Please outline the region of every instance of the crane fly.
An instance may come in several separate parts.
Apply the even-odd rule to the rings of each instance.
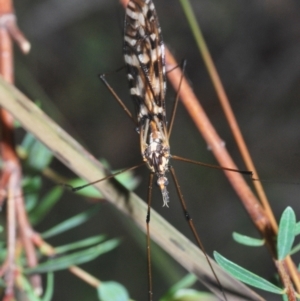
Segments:
[[[126,169],[133,169],[146,164],[150,172],[148,195],[148,205],[146,221],[147,225],[147,255],[149,299],[151,301],[153,297],[152,292],[151,260],[150,251],[150,213],[152,193],[153,177],[157,176],[157,184],[161,192],[164,207],[169,207],[169,194],[167,189],[168,181],[166,173],[170,172],[175,184],[178,196],[186,219],[191,229],[197,244],[204,254],[225,301],[227,299],[221,284],[213,268],[195,228],[191,217],[187,210],[186,204],[180,189],[174,169],[169,163],[171,158],[182,161],[210,166],[210,165],[175,156],[171,156],[170,149],[169,138],[172,126],[167,127],[165,98],[166,90],[166,73],[164,44],[156,11],[152,0],[130,0],[127,6],[125,16],[123,53],[127,71],[127,77],[129,84],[130,94],[134,102],[136,114],[136,119],[130,112],[106,80],[104,74],[99,76],[103,82],[128,115],[135,122],[140,138],[140,146],[143,162],[137,166]],[[77,191],[87,186],[114,177],[126,170],[122,171],[85,185],[71,189]],[[215,168],[225,169],[250,175],[251,172],[213,166]],[[174,106],[171,119],[173,120],[176,106]]]
[[[161,30],[154,5],[151,0],[130,0],[127,6],[125,15],[124,38],[124,59],[126,64],[130,93],[135,105],[137,116],[137,123],[139,128],[141,153],[143,160],[147,165],[151,173],[150,178],[148,198],[148,209],[146,221],[147,225],[147,232],[148,284],[149,300],[152,300],[152,280],[150,258],[150,231],[149,227],[150,219],[150,208],[153,174],[157,176],[157,184],[159,187],[162,195],[163,205],[168,207],[169,197],[167,189],[168,181],[166,176],[166,172],[171,171],[174,178],[187,220],[194,231],[194,228],[178,185],[174,170],[169,166],[170,154],[169,135],[167,127],[165,99],[166,89],[166,74],[164,45],[162,37]],[[204,251],[202,244],[198,236],[195,232],[194,233],[201,249]],[[215,276],[220,286],[219,280],[215,274]]]

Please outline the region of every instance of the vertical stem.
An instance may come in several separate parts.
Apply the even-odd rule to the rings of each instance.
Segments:
[[[7,260],[7,268],[5,276],[6,286],[5,294],[7,298],[13,298],[14,274],[14,260],[16,244],[16,210],[15,205],[14,192],[12,188],[13,180],[11,177],[10,170],[13,164],[15,157],[13,145],[14,145],[13,124],[13,118],[7,111],[0,109],[1,136],[0,149],[5,166],[2,175],[3,177],[2,184],[6,186],[0,188],[7,190]],[[12,60],[12,44],[8,33],[5,27],[1,25],[0,30],[0,72],[6,81],[13,83]],[[10,8],[8,1],[1,0],[0,3],[0,16]]]
[[[23,245],[24,247],[28,266],[35,266],[37,262],[34,246],[30,239],[28,233],[31,232],[31,227],[27,219],[24,201],[22,197],[21,180],[22,175],[20,163],[17,155],[15,151],[14,134],[14,121],[11,115],[6,111],[0,108],[1,137],[0,146],[0,150],[4,165],[1,177],[0,183],[2,191],[6,191],[8,196],[7,227],[8,239],[7,243],[8,247],[7,254],[7,265],[5,278],[6,280],[6,297],[9,301],[13,296],[13,290],[15,270],[15,254],[17,230],[17,226],[19,226]],[[13,51],[12,40],[14,39],[18,44],[23,52],[29,52],[30,45],[18,28],[16,24],[16,19],[14,14],[13,5],[11,0],[0,0],[0,73],[7,82],[13,83],[14,79],[13,69]],[[40,275],[32,275],[31,281],[35,291],[39,294],[42,289]]]
[[[286,290],[286,294],[288,298],[289,301],[296,301],[296,297],[294,289],[289,276],[287,270],[285,266],[285,261],[281,260],[277,260],[279,261],[275,261],[275,263],[277,267],[279,275]]]

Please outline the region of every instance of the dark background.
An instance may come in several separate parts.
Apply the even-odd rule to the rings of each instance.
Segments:
[[[128,92],[125,71],[112,72],[123,65],[122,48],[122,28],[124,12],[117,0],[74,0],[54,1],[29,0],[14,2],[20,28],[32,44],[32,51],[25,57],[16,50],[16,85],[33,99],[41,101],[45,111],[65,129],[87,147],[95,157],[107,159],[113,169],[129,167],[141,161],[138,136],[132,123],[98,79],[97,74],[109,71],[109,81],[128,106],[133,109]],[[298,1],[288,0],[259,1],[231,0],[195,0],[191,2],[245,138],[261,179],[300,182],[299,141],[300,43],[300,6]],[[174,162],[180,184],[201,237],[209,255],[214,250],[272,281],[275,271],[266,248],[249,249],[232,242],[231,233],[235,231],[251,236],[259,237],[256,231],[222,172]],[[103,281],[115,280],[125,285],[134,300],[146,300],[147,291],[144,236],[139,234],[130,223],[108,204],[104,203],[100,213],[90,222],[69,234],[50,241],[54,245],[59,245],[99,233],[107,233],[109,237],[122,237],[121,247],[82,267]],[[245,169],[196,46],[179,2],[174,0],[155,1],[165,43],[178,59],[187,59],[187,73],[194,90],[237,164],[241,169]],[[207,163],[217,163],[183,108],[180,104],[171,141],[171,153]],[[56,276],[56,291],[54,300],[96,300],[95,290],[86,285],[67,272],[58,272]],[[277,219],[286,206],[291,205],[297,213],[300,189],[299,185],[268,183],[265,188]],[[91,206],[74,194],[65,193],[64,197],[40,226],[39,232]],[[187,273],[170,259],[171,268],[157,265],[154,253],[154,288],[156,301],[175,282]],[[178,229],[190,237],[172,185],[170,185],[171,201],[169,209],[162,208],[162,201],[159,194],[155,194],[153,206]],[[148,170],[140,169],[136,173],[143,181],[136,191],[145,200]],[[72,174],[55,161],[52,167],[68,176]],[[174,92],[169,88],[166,99],[168,109],[174,98]]]

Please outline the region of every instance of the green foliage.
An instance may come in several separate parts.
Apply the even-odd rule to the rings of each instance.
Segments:
[[[93,245],[94,245],[101,242],[106,238],[105,235],[97,235],[99,236],[94,236],[72,243],[57,247],[55,247],[55,253],[58,254],[59,254],[72,251],[72,250],[86,247]]]
[[[140,181],[139,181],[138,177],[135,177],[132,171],[127,171],[125,172],[120,174],[115,177],[116,181],[117,180],[125,187],[129,190],[134,190],[138,185]],[[83,189],[77,191],[76,193],[83,196],[93,198],[103,198],[103,196],[95,187],[91,185],[92,186],[88,186]],[[69,185],[73,187],[80,187],[85,185],[88,184],[85,180],[78,178],[77,178],[68,182]],[[107,162],[101,159],[101,163],[105,165],[108,169],[110,167],[109,166]],[[117,171],[111,171],[111,174],[117,173],[120,170],[115,170]]]
[[[34,225],[38,224],[41,220],[43,220],[53,207],[60,199],[63,193],[63,188],[59,186],[55,186],[43,197],[39,200],[39,202],[32,211],[29,216],[30,220],[30,222]]]
[[[54,274],[52,273],[47,273],[47,284],[45,292],[43,297],[41,298],[38,297],[33,290],[33,289],[30,283],[27,278],[22,275],[19,275],[18,278],[18,282],[22,290],[26,292],[28,299],[32,301],[51,301],[52,299],[53,294],[54,290]]]
[[[256,247],[260,246],[263,246],[265,242],[264,239],[258,239],[243,235],[236,232],[235,231],[232,235],[234,240],[239,243],[248,246]]]
[[[295,228],[295,236],[296,236],[300,234],[300,222],[297,222]]]
[[[45,258],[43,262],[32,268],[27,268],[27,261],[24,253],[20,252],[19,257],[16,262],[20,272],[18,275],[18,285],[20,289],[24,291],[29,300],[38,301],[48,301],[52,300],[54,289],[54,276],[53,272],[64,269],[93,260],[99,256],[112,250],[118,246],[120,240],[116,239],[105,240],[105,235],[97,235],[92,237],[87,238],[53,248],[55,256],[50,258]],[[53,157],[51,152],[42,144],[34,138],[31,134],[27,134],[18,150],[19,153],[23,159],[25,175],[23,179],[22,184],[24,193],[26,209],[30,221],[32,225],[36,225],[44,219],[51,211],[54,205],[60,201],[64,190],[62,186],[55,186],[48,191],[44,196],[40,196],[43,180],[40,174],[49,167]],[[98,213],[100,209],[100,204],[92,206],[87,210],[65,220],[46,231],[41,235],[44,239],[52,237],[80,227]],[[121,285],[115,282],[101,282],[101,286],[97,289],[99,300],[129,300],[128,294],[125,288]],[[45,292],[42,297],[37,297],[28,278],[29,275],[47,273],[47,278]],[[120,179],[123,185],[133,188],[137,185],[138,180],[133,177],[131,171],[120,177]],[[99,198],[101,195],[91,186],[82,193],[86,196]],[[5,241],[0,241],[0,259],[3,264],[7,254]],[[40,246],[42,253],[48,249],[44,244]],[[84,181],[78,179],[72,182],[73,185]],[[0,286],[5,287],[5,282],[1,281]],[[41,259],[41,254],[37,251],[37,257]]]
[[[199,300],[208,301],[216,301],[219,299],[210,293],[202,292],[189,288],[196,283],[198,279],[197,278],[194,274],[188,274],[182,279],[170,288],[166,294],[159,300],[162,301],[195,301]]]
[[[278,260],[280,261],[284,260],[287,256],[292,254],[300,250],[300,246],[299,245],[292,249],[292,246],[296,235],[299,234],[299,223],[296,223],[296,218],[295,213],[291,207],[287,207],[282,214],[280,220],[277,239],[277,252]],[[286,292],[282,289],[273,285],[273,284],[257,275],[245,269],[230,261],[216,252],[214,252],[215,259],[222,268],[232,275],[237,279],[247,284],[263,290],[277,294],[282,294],[283,296]],[[236,233],[233,233],[233,238],[238,242],[245,245],[250,246],[259,246],[263,244],[263,240],[256,239]]]
[[[204,292],[200,292],[194,289],[180,289],[172,296],[173,297],[167,300],[170,301],[197,301],[201,300],[202,301],[218,301],[219,299],[213,295],[214,294]]]
[[[36,173],[40,174],[47,168],[48,168],[53,158],[51,151],[41,143],[31,134],[27,133],[18,149],[19,153],[23,159],[24,170],[26,173],[22,181],[24,194],[26,202],[26,207],[31,224],[34,225],[38,224],[42,220],[43,220],[53,207],[61,198],[63,191],[62,187],[56,186],[49,191],[44,197],[40,197],[40,191],[42,188],[42,177]]]
[[[278,260],[282,260],[287,256],[288,256],[291,251],[295,236],[296,222],[296,217],[294,212],[292,208],[291,207],[287,207],[283,213],[280,220],[278,233],[277,244],[277,250]]]
[[[85,197],[96,198],[103,198],[103,195],[92,185],[76,191],[76,194],[78,194]],[[78,178],[68,181],[68,185],[69,185],[75,188],[76,187],[80,187],[85,185],[88,184],[87,181],[84,180],[79,178]]]
[[[79,213],[79,214],[68,219],[64,221],[50,229],[40,235],[44,238],[49,238],[53,236],[57,235],[72,229],[81,225],[87,221],[99,211],[101,205],[97,205],[83,212]]]
[[[127,301],[129,300],[129,296],[127,291],[125,287],[118,283],[113,281],[108,281],[110,282],[101,282],[97,289],[98,299],[101,301]]]
[[[32,134],[28,133],[27,133],[21,145],[21,151],[25,154],[26,158],[26,164],[32,168],[37,169],[35,170],[41,171],[47,167],[49,165],[53,158],[52,152],[45,146],[35,138]]]
[[[218,264],[226,271],[237,279],[247,284],[263,290],[277,294],[284,294],[284,290],[274,285],[268,281],[249,271],[245,269],[230,261],[218,253],[214,251],[214,257]]]
[[[31,212],[36,206],[39,198],[39,190],[41,189],[42,185],[42,178],[39,176],[34,176],[30,177],[23,177],[22,182],[23,192],[25,196],[26,200],[26,208],[27,212]]]
[[[102,254],[110,251],[116,247],[120,242],[116,239],[112,239],[105,242],[92,247],[88,248],[84,250],[65,255],[57,258],[50,259],[45,262],[40,264],[35,267],[31,268],[25,268],[23,272],[27,274],[42,273],[51,272],[65,269],[70,267],[70,266],[82,264],[90,261]]]

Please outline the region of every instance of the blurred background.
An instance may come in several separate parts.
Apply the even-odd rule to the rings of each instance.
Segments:
[[[122,33],[124,11],[117,0],[42,0],[15,1],[15,8],[19,26],[32,44],[32,51],[25,57],[16,48],[16,85],[32,99],[41,102],[43,110],[80,142],[97,158],[107,160],[112,169],[129,167],[141,162],[138,136],[132,122],[119,107],[97,77],[98,73],[109,73],[107,79],[129,108],[133,109],[128,92],[125,71],[113,72],[123,65],[122,48]],[[261,179],[300,183],[299,97],[300,89],[300,3],[292,0],[239,1],[229,0],[190,0],[222,80]],[[196,225],[208,253],[216,250],[233,261],[272,281],[276,272],[265,248],[248,249],[233,242],[230,234],[235,231],[252,236],[259,237],[257,232],[223,173],[219,171],[173,162],[184,194]],[[144,235],[139,233],[131,222],[117,212],[110,204],[104,202],[100,213],[88,223],[66,236],[59,236],[49,242],[55,246],[96,234],[105,233],[110,237],[121,237],[121,247],[82,267],[102,281],[113,280],[120,282],[128,289],[131,297],[136,300],[145,300],[147,293],[146,260]],[[154,0],[165,43],[179,61],[187,59],[186,73],[194,90],[240,169],[245,169],[192,36],[179,2],[175,0]],[[171,139],[171,153],[203,162],[216,164],[215,160],[184,109],[180,104]],[[187,272],[159,249],[154,251],[153,258],[155,301]],[[96,291],[67,272],[56,272],[54,300],[97,300]],[[277,219],[288,204],[299,212],[299,200],[300,186],[281,183],[267,183],[265,188]],[[66,192],[61,200],[37,230],[42,231],[89,207],[89,203],[74,194]],[[171,203],[169,209],[163,208],[159,193],[154,194],[153,207],[178,229],[190,238],[189,229],[185,222],[172,184],[170,184]],[[135,172],[141,183],[135,192],[145,200],[148,169],[142,168]],[[53,162],[52,168],[67,177],[75,176],[58,162]],[[169,87],[166,98],[167,109],[171,107],[175,93]],[[160,264],[161,257],[166,265]],[[269,301],[270,295],[263,294]]]

